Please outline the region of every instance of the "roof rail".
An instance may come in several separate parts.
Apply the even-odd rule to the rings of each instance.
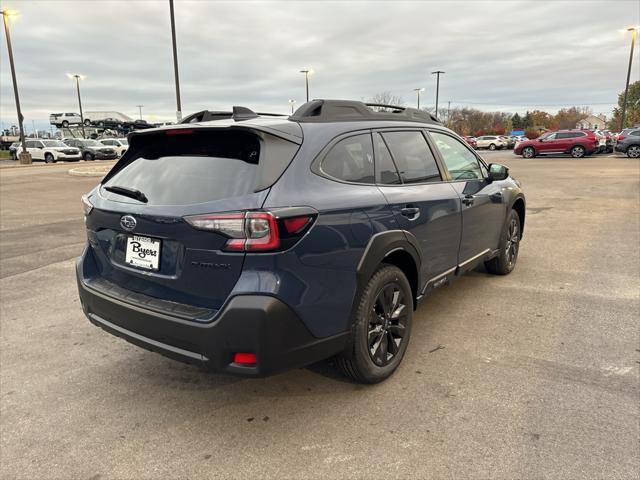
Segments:
[[[203,110],[190,115],[186,117],[180,122],[181,124],[194,123],[227,119],[233,119],[236,121],[241,121],[259,117],[259,116],[282,117],[286,117],[286,114],[259,112],[254,112],[248,108],[240,106],[233,106],[231,112],[225,111],[215,111]]]
[[[301,122],[314,122],[319,123],[324,122],[382,120],[403,121],[441,124],[437,117],[426,111],[408,107],[347,100],[331,100],[315,99],[300,106],[289,118],[294,121]],[[375,107],[388,109],[390,111],[376,111]]]

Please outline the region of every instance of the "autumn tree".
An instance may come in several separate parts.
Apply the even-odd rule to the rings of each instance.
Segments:
[[[627,105],[625,117],[625,123],[622,128],[629,128],[640,124],[640,80],[629,85],[627,100]],[[618,131],[620,128],[621,114],[624,98],[624,90],[618,96],[618,106],[613,109],[613,115],[608,125],[611,130]]]
[[[559,129],[565,129],[576,128],[576,124],[593,113],[591,109],[587,107],[577,107],[573,107],[560,109],[555,116],[555,123]]]

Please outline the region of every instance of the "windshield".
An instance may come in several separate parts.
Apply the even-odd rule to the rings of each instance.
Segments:
[[[82,143],[82,145],[87,146],[103,146],[101,143],[95,140],[83,140]]]
[[[43,140],[44,145],[47,147],[69,147],[62,142],[57,140]]]
[[[122,145],[128,145],[128,140],[126,139],[118,139],[117,141]]]

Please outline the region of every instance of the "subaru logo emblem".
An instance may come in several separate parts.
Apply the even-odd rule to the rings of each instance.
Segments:
[[[126,215],[121,217],[120,222],[120,226],[121,224],[122,228],[128,231],[132,231],[136,227],[137,223],[136,219],[132,216],[130,215]]]

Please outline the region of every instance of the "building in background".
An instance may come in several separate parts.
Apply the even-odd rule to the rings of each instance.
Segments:
[[[597,130],[606,128],[606,117],[603,115],[590,115],[584,119],[580,121],[576,124],[576,128],[579,129]]]

